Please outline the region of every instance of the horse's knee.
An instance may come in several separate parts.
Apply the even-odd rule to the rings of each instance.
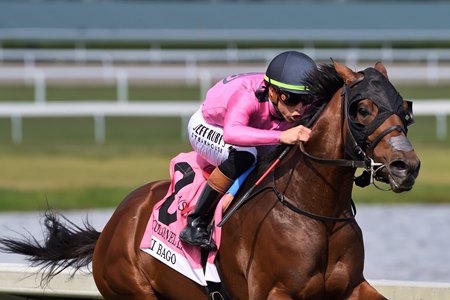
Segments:
[[[310,278],[305,284],[299,285],[297,290],[290,288],[290,289],[275,287],[269,292],[267,299],[275,299],[279,300],[284,299],[292,299],[294,295],[296,299],[324,299],[325,293],[325,283],[323,275],[319,273]]]
[[[300,294],[298,295],[304,299],[323,299],[325,294],[325,281],[324,277],[322,273],[317,273],[311,277],[305,285]]]
[[[386,298],[382,295],[373,287],[366,281],[363,281],[363,282],[354,288],[351,294],[347,299],[350,300],[387,300],[387,298]]]

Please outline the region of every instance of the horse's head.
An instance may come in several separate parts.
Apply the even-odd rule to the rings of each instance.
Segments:
[[[345,101],[344,102],[347,127],[346,134],[346,153],[355,159],[363,159],[378,163],[379,167],[375,167],[374,175],[376,179],[390,184],[393,191],[398,192],[406,191],[411,189],[419,172],[420,162],[407,136],[408,125],[413,122],[411,102],[404,100],[389,81],[386,69],[383,64],[377,63],[374,68],[368,68],[360,72],[354,72],[344,65],[333,62],[336,71],[345,83],[344,88]]]

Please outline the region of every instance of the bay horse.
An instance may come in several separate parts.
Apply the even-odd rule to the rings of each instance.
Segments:
[[[406,135],[411,116],[406,109],[406,104],[388,79],[386,69],[381,63],[357,73],[343,65],[334,63],[321,65],[317,74],[311,74],[309,87],[316,98],[310,119],[312,134],[307,144],[291,147],[287,154],[261,184],[262,188],[240,207],[223,226],[222,240],[219,252],[219,268],[229,299],[386,299],[367,282],[363,275],[364,259],[363,235],[355,219],[352,197],[352,189],[357,167],[365,167],[362,180],[366,185],[376,179],[387,183],[395,193],[411,190],[419,171],[420,162]],[[80,268],[92,262],[93,277],[100,292],[106,300],[181,299],[209,299],[205,289],[139,249],[140,243],[154,205],[166,195],[169,185],[169,181],[157,181],[138,188],[129,194],[117,208],[101,233],[90,226],[79,227],[70,222],[63,224],[54,213],[47,214],[45,224],[48,230],[45,243],[41,245],[33,238],[17,241],[5,238],[0,240],[2,250],[27,255],[32,263],[43,266],[47,271],[47,279],[68,267]],[[236,196],[236,200],[260,178],[268,165],[262,161]]]

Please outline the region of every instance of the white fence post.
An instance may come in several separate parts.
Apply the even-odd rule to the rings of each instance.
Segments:
[[[200,96],[199,101],[203,101],[203,99],[205,99],[207,91],[211,86],[211,75],[209,71],[205,69],[201,69],[199,72],[200,86]]]
[[[114,68],[112,62],[113,61],[103,61],[102,66],[102,73],[103,83],[106,84],[113,84],[115,79],[115,75]]]
[[[191,86],[195,84],[196,84],[197,76],[198,72],[197,65],[197,60],[195,56],[196,55],[190,54],[186,57],[186,74],[185,72],[186,78],[186,84]]]
[[[94,116],[95,136],[95,140],[96,144],[103,144],[105,141],[105,116],[102,114],[97,114]]]
[[[26,68],[34,69],[35,65],[35,58],[33,54],[29,52],[26,52],[23,58],[24,64]]]
[[[126,71],[121,69],[120,69],[116,71],[117,91],[117,101],[121,103],[127,103],[128,101],[128,75]]]
[[[34,93],[35,103],[38,104],[45,104],[46,102],[46,80],[45,73],[41,70],[37,70],[36,68],[33,72],[34,86]]]

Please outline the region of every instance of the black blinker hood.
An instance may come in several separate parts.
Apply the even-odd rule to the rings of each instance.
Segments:
[[[403,106],[403,99],[396,89],[382,73],[371,67],[359,72],[365,75],[363,79],[350,85],[346,90],[347,104],[347,113],[350,130],[355,139],[355,142],[365,151],[368,137],[390,116],[394,114],[398,115],[402,120],[406,132],[406,126],[410,123],[407,119],[409,115],[405,113]],[[355,107],[356,103],[364,99],[369,99],[375,103],[378,107],[378,113],[376,117],[371,123],[366,126],[355,122],[350,113]],[[354,151],[353,147],[348,147],[347,150],[351,156],[358,156]]]

